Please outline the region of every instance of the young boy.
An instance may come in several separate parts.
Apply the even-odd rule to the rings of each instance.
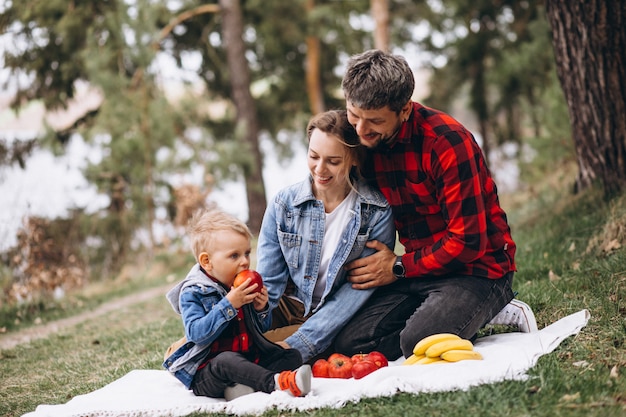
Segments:
[[[255,291],[257,284],[250,285],[250,278],[236,288],[232,287],[235,276],[240,272],[249,268],[252,236],[246,225],[237,219],[219,210],[199,212],[191,221],[189,229],[190,244],[197,262],[183,280],[167,293],[167,298],[176,312],[182,316],[187,341],[166,358],[163,366],[181,381],[187,388],[192,389],[195,395],[231,399],[255,391],[270,393],[275,390],[286,390],[295,396],[304,396],[310,391],[311,369],[309,365],[303,365],[300,353],[294,349],[285,349],[262,338],[268,311],[268,294],[265,285],[260,293]]]

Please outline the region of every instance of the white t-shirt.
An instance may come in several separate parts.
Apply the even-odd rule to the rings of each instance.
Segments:
[[[321,259],[317,278],[312,300],[312,307],[315,308],[319,303],[326,287],[328,269],[331,259],[340,243],[341,236],[351,218],[351,213],[357,197],[356,190],[351,190],[344,200],[331,212],[325,214],[325,229],[321,255]]]

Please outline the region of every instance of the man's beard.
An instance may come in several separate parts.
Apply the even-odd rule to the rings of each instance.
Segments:
[[[385,137],[384,138],[381,134],[381,138],[375,146],[374,148],[387,147],[395,140],[401,127],[401,124],[399,124],[392,134]]]

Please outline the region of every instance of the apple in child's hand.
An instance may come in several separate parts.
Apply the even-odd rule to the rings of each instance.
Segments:
[[[383,367],[388,366],[388,361],[386,357],[381,352],[375,351],[373,351],[368,354],[364,360],[368,360],[374,363],[379,368]]]
[[[237,287],[241,285],[249,278],[251,278],[250,286],[257,283],[257,286],[254,292],[261,293],[263,285],[263,281],[261,275],[257,272],[253,270],[248,269],[242,271],[237,274],[233,283],[233,287]]]
[[[345,355],[338,353],[334,353],[329,356],[328,361],[329,362],[328,373],[330,378],[340,378],[347,379],[352,377],[352,372],[351,372],[353,365],[351,358]]]
[[[364,359],[354,364],[351,371],[352,376],[356,379],[359,379],[379,369],[379,367],[373,362],[367,359]]]
[[[312,373],[313,377],[324,378],[329,378],[329,364],[328,360],[324,359],[317,359],[319,360],[315,361],[312,367]]]

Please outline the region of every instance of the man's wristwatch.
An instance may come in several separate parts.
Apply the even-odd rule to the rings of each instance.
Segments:
[[[404,266],[402,262],[402,256],[398,256],[393,266],[392,270],[393,274],[397,279],[401,279],[405,278],[405,275],[406,271]]]

